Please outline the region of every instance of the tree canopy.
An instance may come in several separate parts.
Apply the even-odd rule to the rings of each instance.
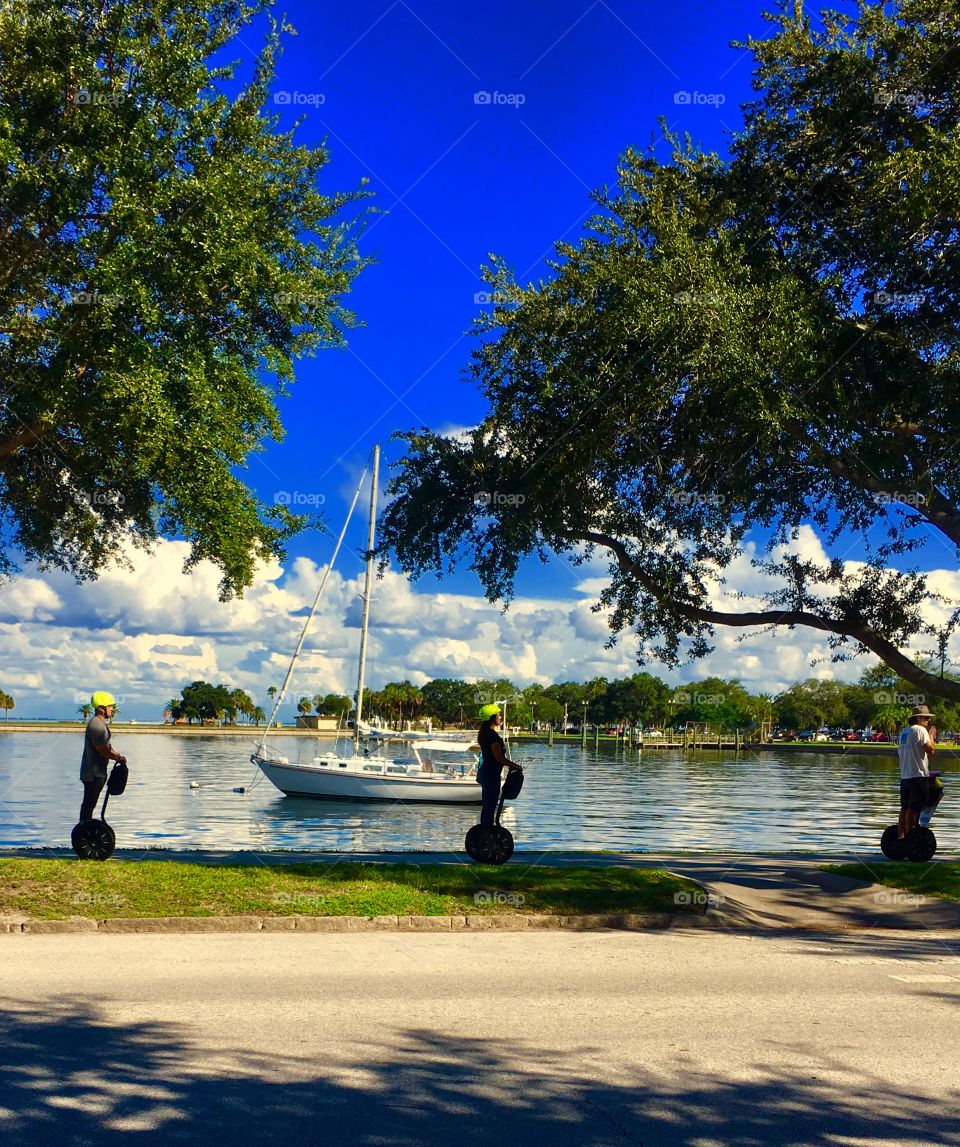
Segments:
[[[328,158],[325,149],[300,146],[266,106],[283,29],[274,21],[245,81],[222,53],[250,34],[250,24],[272,7],[271,0],[112,0],[90,5],[7,0],[0,9],[0,481],[0,573],[27,559],[90,579],[132,544],[148,547],[159,536],[181,536],[192,544],[188,566],[207,558],[221,568],[223,597],[247,587],[257,560],[283,555],[283,542],[306,521],[280,506],[262,504],[236,473],[265,442],[283,436],[276,402],[293,379],[294,361],[323,347],[339,346],[353,318],[342,304],[361,263],[345,211],[362,192],[320,193],[319,178]]]
[[[523,286],[500,257],[486,270],[495,308],[477,323],[480,337],[470,372],[490,404],[481,425],[461,436],[411,430],[381,525],[381,548],[415,576],[469,563],[491,600],[509,599],[520,560],[554,551],[577,563],[605,551],[611,571],[597,606],[609,608],[612,637],[631,629],[639,636],[640,664],[652,656],[671,666],[709,652],[717,627],[811,628],[824,634],[835,661],[871,651],[915,687],[960,699],[960,684],[941,673],[960,614],[917,566],[917,550],[938,541],[955,561],[960,532],[958,309],[960,305],[960,10],[933,0],[859,1],[851,16],[827,12],[815,23],[796,0],[773,13],[774,36],[745,44],[755,57],[755,95],[726,159],[668,133],[669,159],[629,148],[620,158],[616,185],[594,193],[598,210],[579,243],[559,243],[546,280]],[[804,523],[817,527],[828,554],[821,562],[794,546]],[[724,577],[751,564],[770,576],[766,593],[744,582],[724,586]],[[932,666],[915,659],[923,651],[938,658]]]

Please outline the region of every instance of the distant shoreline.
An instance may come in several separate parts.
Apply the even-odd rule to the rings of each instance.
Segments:
[[[697,752],[764,753],[779,751],[795,755],[811,754],[881,756],[896,760],[896,745],[891,743],[859,742],[742,742],[737,751],[734,741],[701,741],[696,747]],[[263,726],[193,726],[112,722],[111,727],[115,735],[129,734],[257,738],[263,734]],[[0,721],[0,733],[81,734],[85,726],[84,722],[42,722]],[[281,736],[320,739],[352,739],[352,729],[342,731],[275,726],[270,729],[270,737]],[[633,752],[685,752],[681,743],[645,739],[641,745],[625,746]],[[547,735],[524,733],[510,735],[514,743],[547,744]],[[960,746],[937,745],[938,756],[952,759],[960,750]],[[579,734],[556,735],[554,740],[557,745],[582,743]],[[621,745],[621,739],[601,734],[598,743],[606,745]],[[594,736],[587,738],[587,746],[594,744]]]
[[[142,734],[164,734],[194,736],[240,736],[249,738],[263,734],[263,726],[187,726],[152,724],[133,724],[121,722],[111,722],[111,729],[116,736],[121,733]],[[0,722],[0,732],[14,732],[75,734],[83,732],[86,722],[40,722],[36,723],[22,722]],[[338,733],[334,730],[321,730],[273,726],[270,731],[270,735],[296,736],[318,738],[344,736],[344,732]]]

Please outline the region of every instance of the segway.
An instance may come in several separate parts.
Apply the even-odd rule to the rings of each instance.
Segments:
[[[883,854],[889,859],[899,861],[928,862],[936,852],[937,844],[935,835],[929,827],[929,823],[944,794],[944,787],[941,772],[931,772],[928,804],[922,809],[916,826],[903,838],[899,838],[897,824],[890,825],[883,832],[880,843]]]
[[[72,847],[80,859],[105,860],[111,856],[115,848],[116,841],[115,832],[105,819],[105,812],[110,795],[121,795],[125,790],[129,773],[127,765],[116,762],[113,767],[108,778],[100,818],[80,822],[74,826],[71,835]]]
[[[471,827],[465,837],[465,848],[471,859],[482,864],[502,865],[508,861],[514,852],[514,840],[512,834],[499,823],[505,800],[515,800],[523,787],[524,774],[522,769],[511,770],[502,786],[493,828],[477,824]]]

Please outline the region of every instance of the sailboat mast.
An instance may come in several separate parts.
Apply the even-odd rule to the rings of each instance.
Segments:
[[[365,663],[374,560],[376,507],[379,463],[379,445],[375,445],[373,450],[370,507],[368,529],[367,556],[364,587],[356,705],[354,736],[355,747],[359,747],[361,717],[362,713]]]

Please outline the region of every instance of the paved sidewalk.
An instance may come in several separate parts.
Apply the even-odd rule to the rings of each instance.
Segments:
[[[877,884],[867,884],[820,871],[818,865],[862,861],[870,865],[879,880],[886,860],[869,855],[855,856],[822,854],[580,853],[541,853],[518,851],[510,862],[511,868],[541,866],[570,867],[574,866],[662,868],[701,883],[708,892],[707,919],[721,926],[765,932],[802,930],[823,932],[874,930],[960,932],[960,904],[911,894]],[[357,853],[129,850],[120,848],[115,854],[118,859],[156,863],[178,861],[195,863],[267,866],[300,863],[319,863],[334,866],[353,863],[472,864],[463,853]],[[71,850],[4,850],[0,856],[73,856]],[[960,860],[955,853],[939,854],[933,864]]]

